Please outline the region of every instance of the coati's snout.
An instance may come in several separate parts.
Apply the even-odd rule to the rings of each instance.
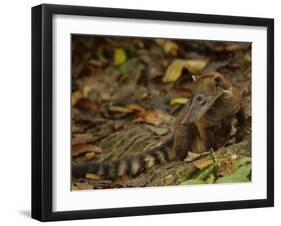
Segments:
[[[202,94],[198,94],[191,100],[190,107],[188,111],[183,119],[180,123],[183,125],[195,122],[205,115],[205,113],[209,110],[217,99],[222,95],[220,94],[219,94],[215,96],[207,96]]]

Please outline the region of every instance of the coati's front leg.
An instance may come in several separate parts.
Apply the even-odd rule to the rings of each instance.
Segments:
[[[176,159],[183,160],[186,158],[188,151],[192,151],[192,142],[194,138],[194,129],[192,124],[188,124],[184,125],[178,123],[176,126],[174,133],[174,136],[173,149],[175,153]]]
[[[207,151],[212,147],[213,135],[210,128],[202,128],[204,127],[198,128],[195,124],[191,123],[193,124],[177,125],[174,135],[174,143],[173,148],[177,159],[182,160],[186,159],[188,154],[188,152],[198,153],[202,153]]]
[[[196,139],[194,139],[192,147],[192,151],[198,153],[205,152],[209,150],[210,148],[214,148],[215,143],[216,139],[215,135],[215,131],[213,127],[206,127],[206,123],[205,120],[199,120],[198,122],[194,123],[196,126]]]

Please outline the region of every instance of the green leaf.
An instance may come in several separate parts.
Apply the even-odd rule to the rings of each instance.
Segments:
[[[210,174],[206,181],[208,184],[213,184],[216,178],[215,178],[214,174]]]
[[[233,175],[235,175],[241,177],[248,177],[250,175],[251,169],[251,165],[246,165],[248,166],[243,166],[238,169]]]
[[[250,180],[246,177],[240,177],[236,175],[230,175],[228,176],[222,177],[216,180],[215,183],[232,183],[245,182],[249,182]]]
[[[211,164],[213,165],[210,165],[206,167],[199,171],[199,172],[196,176],[195,178],[199,180],[205,180],[212,174],[213,174],[217,166],[216,164]]]
[[[238,169],[234,174],[228,176],[222,177],[216,180],[215,183],[227,183],[244,182],[249,182],[248,176],[250,175],[251,169],[251,165],[246,165],[248,166],[243,166]]]
[[[187,180],[183,181],[183,179],[179,180],[184,182],[179,183],[182,184],[205,184],[208,182],[204,181],[211,176],[215,170],[217,166],[216,164],[211,164],[213,165],[208,165],[208,166],[200,170],[194,178],[192,179]]]
[[[118,70],[120,74],[124,75],[128,75],[130,71],[131,71],[137,67],[138,67],[139,70],[141,70],[145,69],[145,66],[143,64],[139,63],[137,59],[136,58],[132,58],[130,59],[124,63],[118,66],[117,69]]]
[[[235,162],[232,167],[233,171],[236,171],[239,167],[247,164],[251,162],[251,158],[249,157],[244,157],[236,161]]]

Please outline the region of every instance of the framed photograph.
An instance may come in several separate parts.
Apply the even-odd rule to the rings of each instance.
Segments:
[[[274,82],[274,19],[152,11],[43,4],[32,8],[32,217],[41,221],[46,221],[158,214],[264,207],[274,206]]]

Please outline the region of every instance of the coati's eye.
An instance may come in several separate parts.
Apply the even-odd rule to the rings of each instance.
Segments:
[[[197,101],[200,102],[204,99],[203,98],[202,96],[197,96]]]
[[[196,101],[201,104],[203,104],[201,105],[205,104],[206,100],[205,102],[205,98],[201,95],[199,95],[196,97]]]

